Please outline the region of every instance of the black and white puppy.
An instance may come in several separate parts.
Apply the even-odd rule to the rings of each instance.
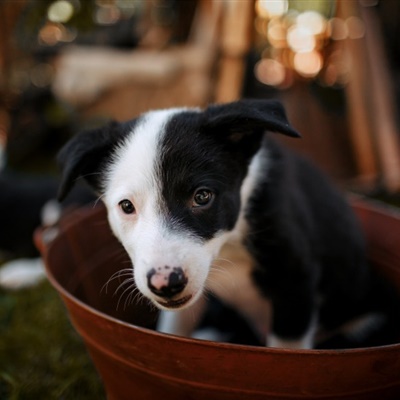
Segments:
[[[275,132],[294,137],[300,136],[289,124],[282,106],[277,101],[261,100],[244,100],[226,104],[210,106],[204,110],[180,108],[149,112],[130,122],[111,124],[103,128],[76,135],[59,154],[64,173],[59,198],[66,196],[78,177],[84,177],[100,195],[107,208],[109,222],[114,233],[124,246],[132,261],[134,279],[140,292],[163,311],[159,327],[161,331],[182,335],[190,335],[196,321],[195,315],[202,312],[206,292],[210,291],[243,315],[270,347],[312,348],[317,325],[334,330],[356,316],[367,312],[370,281],[362,235],[348,205],[319,172],[302,158],[279,145],[265,132]]]

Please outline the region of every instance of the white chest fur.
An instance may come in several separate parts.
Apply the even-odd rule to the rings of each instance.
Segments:
[[[266,298],[262,296],[252,279],[251,272],[254,262],[251,256],[245,247],[242,242],[243,238],[247,233],[248,227],[244,215],[246,205],[254,188],[257,184],[258,177],[267,174],[268,166],[268,155],[265,149],[261,149],[255,156],[250,164],[247,176],[244,181],[242,186],[241,193],[242,208],[236,225],[234,229],[229,235],[229,239],[222,248],[218,256],[213,263],[207,282],[207,286],[216,296],[241,313],[260,336],[260,340],[264,340],[270,329],[272,309],[271,304]]]
[[[207,288],[213,292],[218,298],[238,311],[244,316],[260,336],[260,339],[264,340],[269,331],[271,315],[271,305],[269,301],[261,295],[258,289],[254,284],[251,275],[251,270],[253,263],[251,256],[242,244],[236,241],[231,241],[224,245],[218,257],[214,262],[207,281]]]

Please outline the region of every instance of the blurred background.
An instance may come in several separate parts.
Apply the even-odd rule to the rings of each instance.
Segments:
[[[72,135],[84,127],[103,122],[107,119],[127,120],[148,109],[183,105],[203,106],[210,102],[226,102],[242,97],[278,97],[285,103],[291,121],[304,136],[303,140],[291,144],[306,152],[336,180],[361,190],[378,190],[396,192],[400,187],[400,169],[398,139],[399,55],[397,18],[400,12],[400,4],[395,0],[267,0],[263,1],[179,0],[52,0],[30,1],[2,1],[0,11],[0,141],[6,152],[7,165],[18,170],[46,170],[52,165],[56,151]]]
[[[150,109],[177,106],[204,106],[211,102],[226,102],[244,97],[280,99],[285,105],[290,121],[304,135],[301,140],[278,138],[314,160],[341,188],[399,205],[400,181],[399,108],[400,104],[400,2],[396,0],[39,0],[2,0],[0,4],[0,212],[0,261],[37,255],[30,238],[33,230],[39,223],[39,208],[55,195],[57,180],[56,153],[67,140],[82,129],[102,124],[109,119],[126,120]],[[55,295],[45,282],[38,287],[16,292],[0,288],[0,399],[50,398],[99,399],[103,396],[100,383],[78,338],[71,328]],[[14,248],[21,236],[31,243],[25,248]],[[32,218],[34,202],[38,206]]]

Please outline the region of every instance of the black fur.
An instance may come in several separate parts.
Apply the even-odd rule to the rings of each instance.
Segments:
[[[63,200],[79,178],[84,178],[96,191],[101,193],[102,189],[102,172],[105,165],[110,159],[112,153],[116,146],[121,143],[129,132],[133,127],[135,121],[131,121],[127,123],[122,123],[112,122],[105,126],[100,128],[83,132],[76,136],[65,145],[58,155],[58,163],[63,166],[63,174],[58,193],[58,199]]]
[[[261,177],[244,210],[249,227],[248,237],[242,238],[255,261],[253,273],[254,283],[263,295],[271,299],[273,307],[273,332],[281,338],[297,339],[305,333],[316,313],[321,323],[328,329],[334,329],[356,315],[369,311],[372,279],[366,258],[363,236],[349,206],[320,172],[301,157],[277,144],[264,132],[271,131],[294,137],[300,136],[289,124],[282,106],[276,102],[261,100],[245,100],[229,104],[211,106],[203,112],[185,111],[174,116],[165,127],[166,133],[160,146],[159,171],[165,210],[172,218],[175,229],[185,229],[203,240],[211,239],[218,230],[231,230],[236,223],[240,208],[240,188],[247,173],[251,158],[262,146],[266,173]],[[77,178],[82,176],[101,193],[102,171],[109,161],[115,146],[120,145],[136,121],[124,124],[114,124],[103,129],[77,136],[61,153],[60,160],[64,168],[60,195],[61,199],[68,192]],[[216,196],[211,206],[196,212],[189,207],[195,189],[202,187],[210,189]]]
[[[161,146],[160,171],[161,175],[162,193],[168,213],[173,216],[172,225],[176,229],[186,229],[205,240],[210,239],[220,229],[231,230],[236,221],[240,206],[239,194],[238,189],[245,173],[236,164],[234,157],[220,145],[215,145],[215,140],[201,132],[201,121],[198,113],[183,113],[172,119],[166,128],[167,133]],[[189,205],[194,191],[202,186],[211,189],[216,196],[212,207],[206,211],[193,212]]]
[[[273,130],[292,136],[298,136],[297,132],[289,126],[281,104],[270,101],[261,101],[250,103],[244,102],[232,105],[210,106],[204,113],[184,112],[172,118],[166,127],[166,134],[161,145],[161,159],[160,164],[162,191],[168,211],[180,228],[186,228],[204,239],[210,239],[219,230],[231,230],[235,225],[240,208],[240,187],[247,173],[247,169],[250,159],[259,148],[265,130]],[[215,195],[214,205],[205,211],[194,212],[187,205],[196,189],[202,187],[210,188]]]
[[[254,271],[254,280],[266,296],[272,299],[274,310],[273,324],[275,333],[281,337],[296,338],[304,332],[320,302],[319,321],[331,329],[339,325],[360,312],[368,290],[369,271],[365,257],[365,248],[362,234],[350,208],[338,193],[317,170],[304,159],[266,138],[263,144],[268,150],[270,167],[268,177],[260,182],[250,200],[245,214],[250,224],[250,232],[246,240],[247,246],[258,262]]]

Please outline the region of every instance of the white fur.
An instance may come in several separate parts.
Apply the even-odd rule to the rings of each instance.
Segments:
[[[247,320],[258,334],[260,339],[264,341],[269,332],[271,313],[271,304],[266,298],[262,296],[253,282],[251,276],[251,271],[252,261],[248,253],[244,248],[242,244],[238,242],[228,242],[222,249],[217,259],[214,263],[207,282],[207,287],[222,300],[239,311]]]
[[[156,173],[159,159],[158,148],[167,122],[179,109],[150,112],[138,124],[131,135],[116,152],[108,171],[104,201],[108,209],[109,222],[115,234],[123,244],[133,262],[136,285],[140,291],[160,308],[169,310],[161,304],[162,300],[149,290],[147,282],[147,274],[151,269],[166,266],[181,266],[189,282],[179,297],[192,296],[191,300],[178,311],[166,311],[161,314],[158,329],[163,332],[187,336],[192,332],[203,309],[204,301],[198,301],[196,306],[184,309],[200,298],[205,288],[211,291],[228,304],[237,308],[264,340],[269,331],[271,311],[270,302],[259,293],[250,276],[252,259],[242,243],[242,239],[247,229],[247,225],[244,218],[244,206],[240,213],[236,225],[232,232],[221,232],[205,244],[187,232],[172,232],[168,227],[160,205],[162,201],[160,187]],[[253,159],[249,167],[249,172],[243,183],[241,193],[242,205],[246,204],[260,173],[267,173],[266,157],[260,151]],[[128,199],[135,205],[136,213],[127,215],[122,212],[118,204],[122,199]]]
[[[268,336],[268,347],[275,348],[283,348],[295,350],[304,349],[312,349],[313,347],[314,339],[313,341],[314,336],[314,332],[305,334],[305,336],[297,340],[290,340],[284,339],[272,334]]]
[[[188,278],[188,283],[180,297],[192,296],[186,306],[193,304],[201,295],[212,261],[218,253],[223,243],[223,235],[218,235],[213,239],[204,244],[187,232],[172,232],[168,227],[161,208],[162,199],[156,173],[159,159],[158,146],[164,133],[164,127],[171,117],[182,109],[172,109],[153,112],[149,113],[141,120],[125,143],[119,147],[108,170],[104,201],[107,207],[109,221],[114,233],[125,247],[134,265],[134,275],[136,284],[139,290],[159,307],[163,309],[162,300],[149,290],[147,283],[147,274],[153,268],[162,267],[166,265],[181,267]],[[122,199],[128,199],[135,205],[136,214],[124,214],[118,204]]]
[[[378,313],[369,313],[349,322],[340,328],[339,331],[351,340],[356,341],[361,341],[366,339],[372,332],[377,331],[381,328],[386,321],[386,316],[382,314]]]
[[[196,303],[191,306],[179,311],[161,311],[157,324],[157,330],[161,332],[166,333],[173,334],[181,336],[191,336],[193,333],[206,306],[206,301],[205,297],[201,297]]]
[[[318,318],[314,317],[311,322],[309,327],[302,337],[298,339],[293,339],[293,340],[281,338],[273,334],[268,335],[267,339],[267,343],[269,347],[279,348],[296,349],[313,349],[315,335],[317,328],[317,319]]]

